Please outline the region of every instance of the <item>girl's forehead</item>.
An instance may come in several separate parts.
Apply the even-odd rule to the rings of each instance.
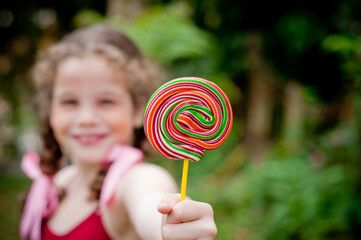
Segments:
[[[73,56],[63,59],[59,64],[57,68],[58,72],[62,72],[64,73],[69,72],[73,73],[76,72],[80,72],[84,70],[88,70],[84,73],[90,72],[88,73],[100,72],[98,71],[105,72],[120,72],[120,69],[115,68],[113,64],[103,56],[102,56],[98,54],[86,54],[88,55],[80,56]]]
[[[73,83],[57,84],[54,86],[54,90],[55,96],[61,96],[70,94],[73,95],[83,96],[88,95],[90,96],[95,95],[93,96],[100,95],[123,95],[129,92],[122,85],[114,84],[108,84],[108,83],[98,86],[100,85],[92,84],[84,84],[81,82],[75,82]]]
[[[100,88],[110,86],[123,86],[125,83],[121,69],[116,68],[105,59],[99,56],[93,55],[92,56],[82,57],[72,57],[65,60],[59,64],[55,78],[55,86],[59,87],[62,86],[87,86]]]

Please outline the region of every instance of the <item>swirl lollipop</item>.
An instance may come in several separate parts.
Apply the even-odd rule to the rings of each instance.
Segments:
[[[147,104],[144,114],[144,125],[145,133],[152,146],[162,155],[171,159],[184,159],[181,195],[181,200],[185,199],[185,193],[189,159],[193,161],[199,161],[203,156],[203,151],[208,151],[218,148],[227,138],[231,130],[233,117],[231,106],[227,97],[219,87],[210,81],[201,78],[189,77],[184,77],[175,79],[163,85],[152,95]]]

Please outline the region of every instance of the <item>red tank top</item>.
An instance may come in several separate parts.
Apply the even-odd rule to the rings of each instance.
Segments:
[[[97,212],[93,212],[90,216],[69,232],[63,235],[59,235],[52,232],[45,220],[42,229],[42,240],[77,240],[81,239],[94,240],[111,240],[110,236],[107,234],[101,221],[101,216]]]

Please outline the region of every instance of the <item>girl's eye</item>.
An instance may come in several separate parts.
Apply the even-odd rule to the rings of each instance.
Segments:
[[[102,99],[104,100],[100,100],[100,103],[103,105],[110,105],[114,104],[114,101],[109,99]]]
[[[78,102],[77,101],[72,99],[67,99],[69,100],[63,100],[62,103],[61,101],[62,105],[69,106],[75,106]]]

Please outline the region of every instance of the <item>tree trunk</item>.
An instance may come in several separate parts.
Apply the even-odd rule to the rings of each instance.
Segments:
[[[251,34],[248,39],[247,48],[248,52],[247,53],[250,66],[249,71],[249,92],[247,110],[247,114],[245,124],[245,142],[249,151],[254,152],[261,153],[264,148],[268,145],[270,138],[272,119],[273,100],[274,92],[274,76],[269,66],[265,62],[262,56],[262,42],[259,34]]]
[[[292,81],[287,83],[284,89],[283,110],[283,122],[282,137],[290,147],[295,147],[299,144],[299,140],[302,139],[303,128],[302,123],[303,125],[303,120],[304,104],[302,98],[302,90],[301,85],[296,82]]]
[[[107,3],[107,15],[108,17],[121,16],[125,19],[130,20],[142,13],[145,8],[145,1],[143,0],[108,0]]]

